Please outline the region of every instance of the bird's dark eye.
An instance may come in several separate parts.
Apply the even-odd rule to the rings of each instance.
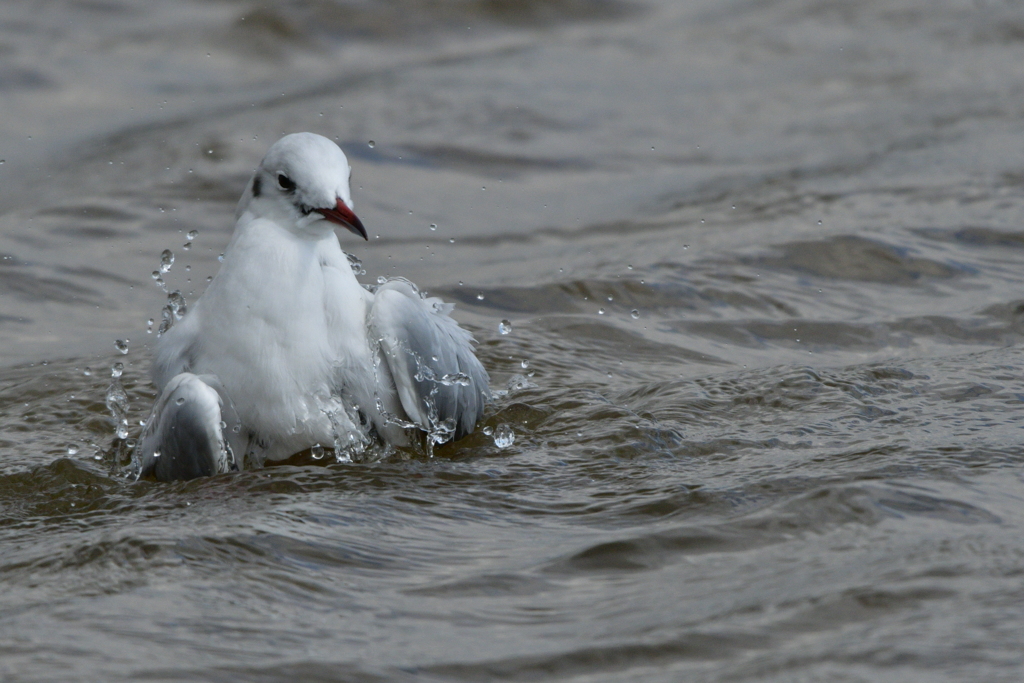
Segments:
[[[284,174],[278,174],[277,180],[281,189],[285,190],[289,192],[295,190],[296,186],[295,182],[290,179]]]

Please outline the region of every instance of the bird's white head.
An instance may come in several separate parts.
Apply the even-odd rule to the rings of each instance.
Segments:
[[[304,132],[287,135],[272,145],[251,179],[238,205],[236,216],[249,212],[255,217],[272,219],[288,229],[300,232],[316,231],[317,223],[327,228],[327,222],[338,224],[367,240],[365,228],[352,209],[349,181],[351,171],[344,153],[332,140],[316,134]]]

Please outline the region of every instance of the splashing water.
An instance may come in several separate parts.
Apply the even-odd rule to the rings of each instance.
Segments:
[[[346,254],[346,255],[353,272],[357,276],[366,274],[362,261],[357,257],[352,254]]]
[[[497,426],[494,431],[493,438],[494,442],[497,447],[502,449],[510,447],[515,443],[515,434],[510,425],[503,423]]]
[[[129,399],[120,379],[123,368],[122,363],[116,363],[112,372],[112,381],[105,394],[105,403],[112,416],[116,438],[123,440],[128,438],[128,421],[127,416],[129,405]]]
[[[347,408],[343,400],[338,396],[332,396],[320,406],[320,410],[328,419],[330,423],[334,445],[334,455],[337,463],[353,463],[356,457],[362,455],[371,442],[367,434],[356,426],[361,423],[354,409]],[[314,448],[314,458],[319,459]]]
[[[529,380],[526,376],[519,374],[513,374],[509,379],[506,386],[508,395],[527,389],[538,388],[537,384]]]
[[[172,251],[168,249],[161,251],[159,271],[162,274],[168,273],[174,263],[175,257]]]
[[[187,302],[179,289],[169,293],[167,302],[161,312],[161,322],[157,334],[158,338],[165,333],[179,320],[184,316],[187,311]]]
[[[469,376],[461,372],[457,372],[444,375],[436,381],[445,386],[469,386],[471,383]]]

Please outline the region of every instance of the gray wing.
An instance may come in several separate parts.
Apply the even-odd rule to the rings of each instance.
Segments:
[[[485,403],[490,399],[488,374],[474,354],[471,334],[460,327],[448,314],[455,306],[434,298],[422,298],[413,284],[398,278],[379,286],[375,294],[370,314],[370,331],[380,343],[381,351],[394,382],[401,405],[411,421],[432,434],[449,435],[456,440],[471,432],[483,415]]]
[[[239,469],[233,452],[241,454],[243,448],[237,414],[230,402],[223,399],[223,390],[216,376],[181,373],[169,380],[155,403],[133,457],[139,476],[155,476],[158,480],[166,481],[207,476]]]

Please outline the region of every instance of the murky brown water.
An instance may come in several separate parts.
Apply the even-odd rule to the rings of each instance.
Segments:
[[[1024,674],[1024,456],[1024,8],[1016,2],[609,0],[150,3],[65,1],[0,5],[0,517],[0,677],[10,681],[151,680],[1018,681]],[[503,448],[481,432],[437,454],[350,466],[299,458],[288,465],[180,484],[128,483],[114,473],[113,428],[104,400],[113,362],[121,361],[134,425],[149,408],[147,319],[158,319],[166,295],[150,278],[165,247],[176,254],[166,282],[193,302],[216,269],[243,184],[271,141],[299,129],[335,137],[354,163],[354,200],[372,241],[342,238],[374,279],[399,274],[458,304],[456,316],[476,334],[499,396],[485,423],[511,425],[516,442]]]

